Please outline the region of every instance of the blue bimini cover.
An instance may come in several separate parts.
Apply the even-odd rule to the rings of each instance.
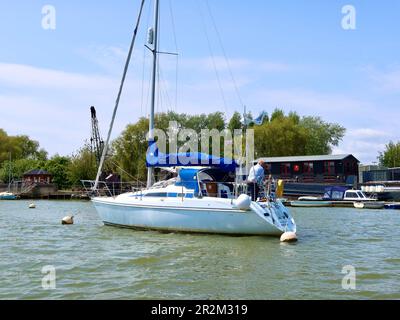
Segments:
[[[224,158],[197,152],[179,153],[174,153],[166,154],[158,152],[158,150],[155,143],[150,145],[146,157],[146,163],[147,167],[191,167],[195,166],[200,167],[215,167],[225,171],[234,171],[239,165],[233,160],[228,158]]]
[[[193,190],[194,190],[194,194],[197,195],[199,192],[199,187],[198,183],[197,174],[198,173],[200,169],[190,168],[181,168],[179,171],[179,179],[175,185],[178,186],[182,186],[188,189]]]
[[[325,193],[323,197],[324,200],[343,200],[345,193],[349,188],[348,187],[340,186],[333,186],[325,188]]]

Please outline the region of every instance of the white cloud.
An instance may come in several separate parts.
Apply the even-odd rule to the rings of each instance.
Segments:
[[[260,62],[258,65],[259,69],[265,72],[287,72],[292,71],[298,68],[298,67],[291,66],[287,64],[283,63],[275,62]]]
[[[373,138],[378,138],[378,139],[382,138],[387,139],[389,138],[393,135],[385,131],[368,128],[361,128],[359,129],[353,129],[349,130],[348,135],[354,138],[362,139],[367,140]]]
[[[302,115],[320,115],[328,120],[335,121],[356,117],[363,113],[367,110],[373,108],[373,105],[368,102],[354,98],[338,94],[332,94],[324,93],[298,88],[283,89],[277,90],[272,90],[259,88],[255,91],[250,93],[249,96],[252,100],[251,104],[255,105],[261,101],[266,105],[272,108],[279,107],[288,111],[293,110],[297,111]]]
[[[80,74],[22,65],[0,63],[0,85],[4,89],[0,91],[0,127],[5,129],[10,134],[27,134],[40,142],[42,146],[52,154],[56,153],[69,154],[81,146],[85,140],[90,138],[90,118],[89,107],[94,104],[97,108],[101,131],[105,134],[109,124],[120,80],[114,77],[99,76],[95,74]],[[129,122],[134,122],[140,115],[140,82],[130,78],[126,83],[126,89],[123,94],[114,132],[114,137],[120,133]]]
[[[282,72],[288,72],[297,69],[297,67],[287,64],[279,62],[271,61],[263,61],[244,59],[238,59],[240,58],[233,59],[229,58],[226,61],[225,57],[215,56],[214,58],[210,57],[202,58],[182,59],[180,63],[182,67],[190,69],[197,69],[203,71],[214,71],[214,65],[217,70],[223,72],[229,72],[229,68],[234,72],[250,72],[259,71],[271,73]]]
[[[80,74],[48,69],[38,68],[26,65],[0,63],[0,83],[6,86],[21,88],[22,87],[56,89],[75,89],[96,90],[116,87],[118,83],[113,79],[98,75],[84,75]]]
[[[375,90],[385,93],[400,93],[400,66],[396,65],[390,67],[385,70],[380,70],[375,67],[369,66],[363,69],[363,70],[372,81],[374,85]]]
[[[364,164],[371,164],[377,161],[377,157],[379,156],[379,152],[383,151],[385,147],[385,143],[382,143],[371,140],[372,141],[366,141],[355,139],[347,135],[342,142],[339,147],[333,149],[333,152],[339,154],[353,154],[357,158]]]

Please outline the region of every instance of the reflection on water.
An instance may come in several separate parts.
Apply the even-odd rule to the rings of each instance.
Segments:
[[[241,299],[400,299],[399,287],[400,253],[398,246],[400,235],[396,230],[400,222],[400,212],[388,210],[376,211],[335,208],[308,209],[304,208],[292,209],[299,231],[299,242],[295,244],[280,244],[279,239],[264,237],[236,237],[212,235],[195,235],[136,231],[103,226],[91,204],[87,202],[64,202],[38,201],[36,210],[29,210],[26,201],[4,202],[0,203],[0,299],[7,299]],[[356,290],[348,291],[342,289],[342,269],[346,264],[356,267]],[[47,265],[56,267],[56,290],[42,290],[42,268]],[[62,227],[60,219],[69,214],[76,214],[75,225]]]

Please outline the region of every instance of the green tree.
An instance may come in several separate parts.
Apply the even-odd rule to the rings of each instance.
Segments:
[[[325,122],[319,117],[307,117],[303,117],[298,124],[307,130],[307,134],[308,138],[304,152],[304,155],[308,155],[331,154],[333,146],[338,146],[340,142],[345,135],[346,129],[338,124]]]
[[[66,189],[71,187],[71,181],[69,180],[68,173],[71,164],[71,160],[69,157],[61,156],[57,154],[50,159],[45,163],[45,168],[48,172],[52,174],[53,178],[53,182],[57,185],[59,189]]]
[[[47,156],[47,152],[43,149],[40,149],[40,146],[38,142],[30,139],[27,135],[12,136],[8,136],[6,132],[2,129],[0,129],[0,165],[5,161],[9,159],[9,155],[11,154],[14,160],[30,158],[31,159],[42,160],[46,160]]]
[[[283,110],[278,108],[276,108],[271,115],[270,120],[270,122],[272,122],[276,120],[280,120],[285,118],[285,114]]]
[[[73,154],[71,158],[67,167],[67,178],[71,186],[81,186],[81,180],[93,180],[96,178],[97,168],[95,158],[89,146],[85,144],[85,146],[78,150],[77,153]],[[60,164],[66,160],[64,159],[60,159],[54,162],[61,166]]]
[[[234,130],[241,129],[242,129],[243,125],[242,126],[241,118],[242,118],[240,113],[239,112],[235,112],[230,120],[228,125],[228,129],[232,132],[234,132]]]
[[[275,109],[271,116],[271,120],[265,123],[261,126],[255,126],[255,148],[256,156],[289,156],[308,155],[331,154],[333,146],[337,146],[345,134],[345,129],[338,124],[325,122],[319,117],[301,117],[295,112],[290,112],[287,116],[281,109]]]
[[[127,181],[131,181],[133,176],[138,179],[144,181],[146,177],[146,162],[145,162],[148,143],[146,137],[148,130],[148,120],[142,117],[137,123],[128,125],[119,138],[116,139],[113,143],[114,154],[113,159],[116,164],[123,169],[127,173],[122,173],[123,180]]]
[[[27,158],[25,159],[12,160],[11,164],[12,172],[12,176],[14,180],[21,180],[24,173],[31,170],[38,169],[44,169],[45,161],[34,159]],[[4,182],[8,182],[8,178],[10,165],[10,161],[6,161],[1,165],[0,174],[0,179]]]
[[[378,158],[379,159],[380,165],[391,168],[396,167],[400,167],[400,142],[395,143],[391,140],[386,146],[386,147],[385,151],[381,152]]]
[[[282,156],[289,156],[302,155],[304,151],[307,140],[307,133],[305,129],[295,123],[294,119],[287,117],[282,118],[278,117],[272,121],[261,126],[254,126],[255,146],[255,157],[269,156],[271,157]]]

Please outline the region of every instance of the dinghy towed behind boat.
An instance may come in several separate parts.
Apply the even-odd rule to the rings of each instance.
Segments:
[[[295,240],[296,225],[289,212],[279,200],[268,200],[264,203],[252,201],[239,184],[235,172],[238,165],[233,161],[200,153],[172,154],[164,155],[169,160],[173,158],[178,162],[166,161],[163,167],[178,167],[178,178],[153,184],[153,169],[160,166],[160,161],[153,163],[147,161],[148,169],[148,181],[146,189],[122,194],[115,197],[111,194],[107,197],[94,196],[92,201],[104,224],[122,227],[168,231],[210,233],[242,235],[269,235],[274,236],[289,235],[281,241],[288,239]],[[154,113],[156,93],[158,28],[159,16],[159,0],[155,0],[154,28],[150,29],[151,37],[149,37],[153,60],[150,121],[149,122],[149,151],[157,147],[154,138]],[[143,1],[127,60],[107,139],[105,144],[96,179],[92,186],[92,192],[97,193],[100,184],[99,179],[108,149],[113,125],[125,79],[126,74],[136,38],[136,34],[143,8]],[[83,181],[84,185],[89,181]]]

